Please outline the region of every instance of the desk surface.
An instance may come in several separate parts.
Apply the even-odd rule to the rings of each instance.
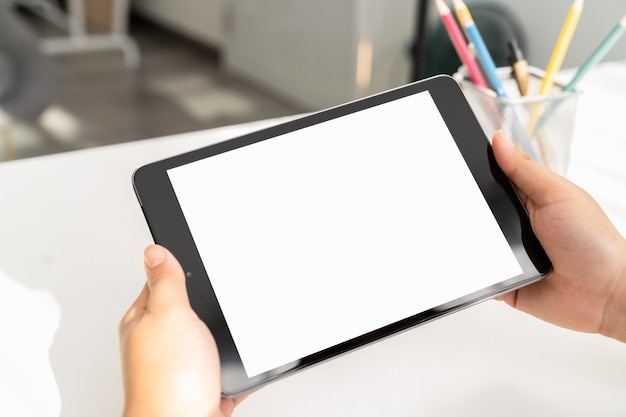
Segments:
[[[152,241],[131,187],[130,176],[135,168],[145,163],[232,137],[264,125],[258,123],[0,164],[0,332],[0,415],[24,416],[107,417],[121,413],[122,394],[117,335],[117,323],[144,284],[142,250]],[[241,416],[332,416],[359,415],[428,416],[549,415],[554,416],[623,415],[626,405],[626,346],[600,336],[581,334],[557,328],[511,309],[501,303],[490,301],[344,356],[268,386],[246,400],[234,415]],[[626,64],[605,64],[589,75],[582,89],[569,177],[594,195],[622,233],[626,234],[626,139],[622,129],[626,97]]]

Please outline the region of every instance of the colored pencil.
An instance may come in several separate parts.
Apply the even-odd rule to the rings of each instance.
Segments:
[[[554,84],[555,76],[560,69],[572,39],[582,13],[584,0],[575,0],[570,9],[552,54],[540,87],[539,95],[548,95]]]
[[[495,64],[491,55],[488,50],[480,33],[465,3],[461,0],[453,0],[454,7],[461,25],[464,27],[467,34],[476,49],[477,54],[489,79],[495,90],[498,97],[506,98],[507,96],[502,83],[497,73]]]
[[[562,91],[573,91],[577,85],[587,72],[598,64],[606,55],[616,43],[624,33],[626,30],[626,16],[624,16],[613,28],[588,58],[581,66],[571,81],[564,87]]]
[[[443,0],[436,0],[438,11],[447,32],[454,47],[462,62],[468,70],[471,79],[476,86],[484,88],[488,88],[487,84],[472,54],[469,49],[464,37],[455,20],[449,8],[444,2]]]
[[[572,39],[581,16],[584,0],[575,0],[570,8],[568,14],[564,23],[548,64],[545,75],[540,86],[539,95],[542,96],[548,95],[553,87],[556,75],[560,69]],[[528,124],[526,129],[531,138],[534,134],[538,134],[537,126],[543,109],[543,105],[539,103],[533,106],[531,110]],[[545,146],[544,160],[550,160],[549,149]]]

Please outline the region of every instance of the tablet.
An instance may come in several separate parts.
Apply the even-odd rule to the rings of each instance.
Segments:
[[[184,267],[191,306],[213,332],[221,358],[223,396],[234,396],[349,351],[541,279],[552,267],[531,229],[529,219],[510,182],[497,166],[489,142],[453,78],[438,76],[138,168],[133,175],[134,188],[155,241],[171,250]]]

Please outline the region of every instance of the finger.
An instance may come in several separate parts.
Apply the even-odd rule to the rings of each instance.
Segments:
[[[256,391],[256,390],[248,392],[240,396],[233,398],[222,398],[220,407],[222,412],[225,416],[231,416],[235,408],[250,395]]]
[[[513,168],[510,162],[510,156],[508,159],[506,152],[512,152],[509,148],[513,145],[508,136],[502,131],[497,131],[494,135],[492,141],[492,145],[498,164],[505,174],[510,178],[512,174],[511,173]],[[529,209],[527,203],[529,198],[514,184],[513,184],[518,196],[526,208]]]
[[[242,402],[249,396],[257,391],[258,390],[255,390],[248,392],[239,396],[235,398],[234,398],[233,402],[235,407],[239,405]]]
[[[157,245],[152,245],[147,247],[144,253],[145,267],[150,294],[148,305],[148,310],[159,309],[167,309],[173,307],[185,306],[189,308],[189,303],[184,272],[178,261],[168,250],[161,246]]]
[[[145,283],[139,295],[135,301],[131,305],[121,320],[119,326],[119,332],[121,333],[125,327],[137,317],[141,315],[146,309],[149,298],[150,292],[147,283]]]
[[[514,291],[504,294],[496,297],[495,299],[498,301],[502,301],[511,306],[514,307],[516,306],[516,301],[518,293],[518,289]]]
[[[561,198],[555,191],[561,189],[565,182],[563,178],[548,168],[540,164],[533,160],[527,155],[515,147],[506,134],[501,131],[497,131],[494,135],[492,143],[495,157],[500,167],[522,194],[528,198],[536,206],[543,206],[548,205]]]

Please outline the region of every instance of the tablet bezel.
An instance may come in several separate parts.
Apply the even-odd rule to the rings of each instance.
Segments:
[[[489,141],[482,130],[456,82],[449,76],[437,76],[425,80],[309,115],[304,117],[140,167],[133,175],[133,186],[155,242],[167,247],[178,259],[188,275],[187,286],[192,307],[212,332],[218,346],[222,370],[222,395],[232,397],[346,352],[443,316],[539,280],[550,272],[552,265],[532,231],[528,216],[512,185],[497,165]],[[518,276],[386,326],[265,373],[248,378],[227,325],[167,174],[169,169],[262,141],[415,94],[429,92],[445,123],[524,272]],[[418,115],[414,124],[419,128]]]

